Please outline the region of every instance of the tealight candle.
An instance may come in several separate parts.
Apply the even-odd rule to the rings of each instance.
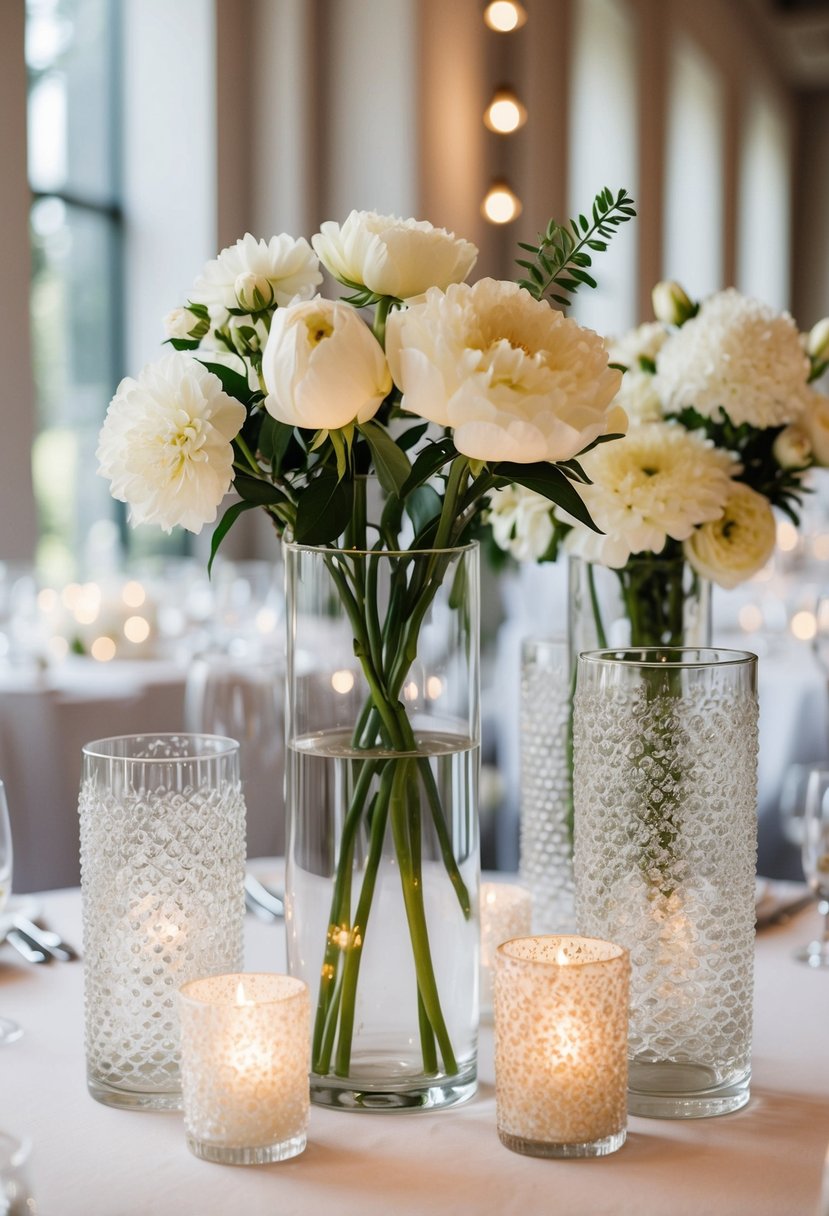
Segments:
[[[181,1068],[185,1126],[188,1146],[197,1157],[227,1164],[259,1164],[287,1159],[301,1153],[306,1146],[309,1103],[310,1000],[307,985],[292,976],[264,974],[230,974],[193,980],[180,989]]]
[[[628,1003],[630,964],[626,949],[597,939],[575,936],[525,937],[502,944],[496,952],[495,983],[495,1061],[498,1134],[503,1144],[516,1152],[542,1157],[586,1157],[607,1155],[621,1147],[626,1135]]]
[[[481,940],[480,963],[480,1007],[482,1016],[492,1012],[492,977],[497,947],[511,938],[526,936],[531,932],[532,904],[532,895],[527,889],[516,885],[491,882],[481,883],[480,894],[480,924]]]

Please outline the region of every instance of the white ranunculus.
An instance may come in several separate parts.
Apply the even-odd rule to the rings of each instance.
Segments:
[[[373,416],[393,385],[382,348],[370,329],[350,305],[318,297],[275,312],[262,358],[262,373],[268,395],[265,402],[266,410],[279,421],[306,429],[337,429],[355,421],[363,423]]]
[[[807,467],[811,462],[813,453],[812,444],[809,435],[802,425],[792,424],[782,430],[776,438],[773,445],[772,452],[774,458],[783,469],[799,469]]]
[[[445,288],[466,278],[475,264],[479,252],[473,244],[426,222],[381,215],[372,212],[352,211],[342,225],[329,221],[322,224],[320,233],[312,237],[312,244],[321,261],[336,279],[349,285],[359,285],[378,295],[408,300],[421,295],[431,287]]]
[[[267,287],[277,305],[283,307],[295,299],[308,299],[322,280],[317,258],[305,238],[296,239],[283,233],[268,240],[258,240],[248,233],[235,244],[221,251],[217,258],[208,263],[194,285],[190,298],[194,303],[203,303],[213,310],[247,308],[253,301],[253,288],[258,285],[261,291]],[[246,301],[240,305],[238,293],[241,289]]]
[[[453,429],[457,450],[475,460],[516,462],[557,461],[572,458],[600,436],[627,428],[624,412],[611,406],[621,382],[621,372],[608,367],[608,351],[602,339],[513,283],[483,279],[472,285],[454,284],[444,292],[431,288],[423,301],[389,315],[386,334],[387,355],[394,379],[403,394],[402,408],[431,421]]]
[[[806,433],[810,441],[815,462],[822,467],[829,467],[829,397],[821,393],[810,391],[806,407],[798,420],[798,424]]]
[[[734,482],[720,519],[701,525],[684,543],[684,553],[689,563],[698,574],[727,589],[733,588],[755,574],[767,563],[773,552],[776,540],[776,527],[773,511],[767,498],[741,482]]]
[[[216,518],[218,507],[231,485],[233,457],[231,440],[237,435],[246,417],[245,407],[225,393],[218,378],[185,353],[173,353],[144,369],[137,379],[123,379],[111,403],[100,434],[97,452],[99,474],[110,480],[112,496],[129,504],[132,524],[155,523],[167,531],[178,525],[196,533]]]
[[[695,306],[683,288],[676,281],[666,280],[656,284],[652,291],[652,302],[655,318],[666,325],[681,326],[687,319],[693,315]]]
[[[819,364],[829,359],[829,317],[825,317],[815,324],[809,332],[806,344],[807,353]]]
[[[601,534],[596,533],[561,512],[556,513],[574,525],[566,540],[567,551],[615,569],[624,566],[631,555],[662,551],[668,539],[684,541],[698,524],[719,519],[739,466],[730,454],[716,447],[698,432],[690,432],[672,422],[656,422],[630,428],[628,435],[617,442],[600,445],[582,458],[581,463],[592,484],[577,487]]]
[[[519,561],[538,561],[549,549],[554,533],[551,502],[541,495],[518,485],[509,485],[493,492],[490,497],[488,518],[495,543]]]

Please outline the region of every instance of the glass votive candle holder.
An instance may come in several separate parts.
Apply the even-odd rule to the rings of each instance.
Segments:
[[[592,1157],[610,1154],[622,1146],[626,1137],[627,1099],[627,1047],[630,964],[628,951],[614,943],[578,936],[525,937],[504,943],[497,949],[495,973],[495,1060],[497,1123],[500,1141],[514,1152],[543,1157]]]
[[[481,940],[480,963],[480,1016],[492,1017],[493,975],[496,950],[505,941],[530,934],[532,925],[532,895],[528,890],[518,885],[493,882],[483,882],[480,889],[480,930]]]
[[[272,974],[230,974],[194,980],[181,987],[179,1005],[181,1028],[181,1071],[187,1145],[197,1157],[226,1164],[262,1164],[292,1158],[306,1147],[309,1109],[310,1005],[308,985],[294,977]]]

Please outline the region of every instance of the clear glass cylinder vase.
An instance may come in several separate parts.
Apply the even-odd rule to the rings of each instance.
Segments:
[[[572,755],[571,740],[572,686],[570,652],[565,638],[527,638],[522,647],[520,722],[520,766],[519,867],[521,881],[532,892],[534,933],[541,934],[569,932],[575,929],[573,866],[573,815],[571,769]]]
[[[479,851],[477,805],[479,758],[479,577],[477,545],[443,551],[359,552],[286,545],[288,641],[286,918],[289,970],[311,986],[313,1014],[311,1092],[316,1103],[344,1108],[388,1110],[449,1105],[470,1096],[476,1085],[479,929],[478,924]]]
[[[745,652],[707,649],[634,648],[582,654],[579,661],[574,720],[575,868],[577,916],[580,932],[613,940],[629,949],[632,963],[629,1096],[631,1113],[660,1117],[694,1117],[726,1113],[744,1105],[749,1096],[754,944],[754,881],[756,857],[757,736],[756,656]]]
[[[243,959],[245,808],[240,785],[237,741],[217,736],[155,734],[104,739],[85,745],[79,805],[80,823],[87,1079],[91,1095],[109,1106],[162,1110],[181,1109],[178,990],[183,983],[199,977],[241,970]]]
[[[697,574],[683,558],[658,556],[632,556],[622,568],[614,569],[571,556],[568,569],[569,637],[574,661],[582,651],[625,646],[711,646],[711,584]]]

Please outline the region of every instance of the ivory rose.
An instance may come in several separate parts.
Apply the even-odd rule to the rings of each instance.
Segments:
[[[776,529],[774,516],[769,500],[743,483],[734,481],[721,518],[698,527],[684,543],[684,553],[690,565],[702,576],[727,589],[732,589],[761,570],[773,553],[776,540]]]
[[[445,292],[430,288],[423,301],[389,315],[386,333],[387,356],[395,382],[403,392],[403,409],[453,430],[456,449],[470,458],[487,461],[505,460],[525,463],[571,459],[601,435],[626,430],[624,410],[610,408],[621,382],[621,371],[609,368],[605,341],[513,283],[483,279],[473,285],[453,284]]]
[[[342,225],[329,221],[322,224],[320,233],[312,238],[312,246],[322,262],[336,279],[350,286],[364,287],[375,294],[405,300],[421,295],[432,285],[444,289],[450,284],[463,281],[474,267],[478,251],[473,244],[429,223],[354,210]]]
[[[373,416],[393,385],[382,348],[370,329],[350,305],[317,297],[276,311],[262,357],[262,374],[267,393],[265,409],[280,422],[312,430],[341,428],[353,422],[365,422]]]
[[[99,474],[110,480],[112,496],[129,504],[132,524],[155,523],[168,532],[176,525],[196,533],[216,518],[218,506],[231,486],[233,455],[232,442],[247,416],[244,406],[224,393],[220,380],[187,354],[174,353],[144,368],[137,380],[128,377],[121,382],[107,412],[98,445]]]

